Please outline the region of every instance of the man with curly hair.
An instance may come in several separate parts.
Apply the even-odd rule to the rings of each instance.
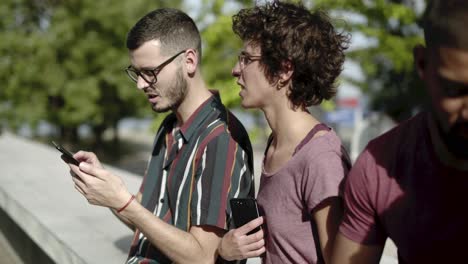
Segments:
[[[266,147],[257,201],[263,216],[255,219],[243,226],[228,232],[223,238],[218,248],[221,257],[230,260],[262,256],[264,263],[321,263],[329,261],[334,238],[342,215],[342,205],[340,186],[350,167],[350,162],[340,140],[333,130],[310,114],[306,107],[318,104],[333,97],[336,92],[336,79],[342,70],[342,66],[345,58],[344,52],[348,44],[348,36],[337,32],[326,14],[320,11],[311,12],[302,5],[276,1],[260,6],[242,10],[233,17],[233,30],[242,40],[244,44],[232,73],[237,79],[240,90],[241,103],[244,108],[257,108],[263,112],[272,131]],[[263,223],[263,229],[252,234],[247,234]]]
[[[431,99],[426,111],[420,113],[381,136],[371,141],[358,158],[348,177],[345,189],[345,214],[337,236],[332,263],[340,264],[355,263],[379,263],[386,239],[391,238],[398,249],[399,263],[466,263],[466,240],[468,236],[468,207],[466,196],[468,188],[468,36],[466,28],[468,24],[468,2],[464,0],[433,0],[428,6],[423,21],[426,47],[419,45],[414,50],[415,65]]]

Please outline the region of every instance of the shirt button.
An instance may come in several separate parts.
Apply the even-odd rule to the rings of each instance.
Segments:
[[[164,199],[160,199],[160,203],[164,203]]]

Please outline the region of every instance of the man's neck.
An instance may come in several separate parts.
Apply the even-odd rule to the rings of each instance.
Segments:
[[[445,165],[459,170],[468,171],[468,160],[466,159],[459,158],[449,151],[447,146],[444,141],[442,137],[441,132],[437,125],[436,120],[433,114],[428,114],[428,124],[430,133],[431,141],[432,141],[437,158]]]
[[[266,109],[262,109],[263,111],[275,138],[275,142],[278,147],[285,146],[290,146],[295,147],[309,133],[312,128],[320,122],[307,112],[302,110],[294,110],[290,108],[285,109],[285,107],[273,107]]]
[[[198,108],[201,105],[213,95],[207,88],[203,80],[199,80],[195,81],[187,87],[187,93],[184,99],[180,105],[173,111],[176,115],[179,127],[181,127],[190,117]]]

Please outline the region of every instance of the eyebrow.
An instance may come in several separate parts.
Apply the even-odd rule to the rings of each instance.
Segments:
[[[242,55],[251,56],[253,55],[248,52],[244,50],[243,49],[240,53]]]
[[[156,69],[158,67],[147,67],[149,66],[138,68],[133,65],[129,65],[130,68],[137,71],[151,71]]]

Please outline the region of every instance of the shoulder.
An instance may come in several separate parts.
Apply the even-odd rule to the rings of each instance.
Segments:
[[[199,149],[203,149],[209,146],[216,146],[216,148],[224,148],[228,151],[239,148],[250,154],[251,150],[250,142],[247,133],[240,122],[236,119],[231,121],[229,116],[229,112],[226,111],[225,113],[219,112],[215,115],[205,121],[204,128],[200,130],[200,133],[198,137],[198,142]],[[230,124],[235,124],[233,128]]]
[[[402,162],[406,164],[412,160],[414,156],[414,152],[418,145],[425,141],[423,139],[427,132],[424,128],[426,124],[427,113],[421,113],[401,123],[392,129],[370,141],[366,147],[357,158],[347,178],[347,185],[354,186],[358,188],[365,186],[367,190],[374,193],[378,193],[381,188],[389,188],[390,181],[396,177],[401,177],[396,173],[401,167]]]
[[[217,113],[209,122],[205,134],[209,134],[214,132],[226,140],[233,140],[237,144],[245,151],[250,153],[252,150],[251,143],[247,131],[239,119],[221,103],[217,102],[214,106]]]
[[[297,154],[300,155],[302,160],[305,160],[309,163],[320,163],[324,161],[324,158],[329,157],[347,158],[347,154],[342,145],[342,141],[332,129],[324,134],[313,138],[308,142],[304,146]]]
[[[423,112],[411,118],[404,121],[392,129],[370,141],[366,147],[367,152],[365,155],[373,156],[373,158],[383,163],[392,162],[401,152],[406,153],[406,150],[410,149],[425,136],[427,130],[425,129],[427,120],[427,113]]]
[[[351,162],[347,153],[340,139],[332,129],[330,131],[318,137],[316,137],[311,140],[304,146],[303,151],[298,151],[301,166],[308,172],[303,175],[309,177],[313,175],[323,175],[330,178],[343,179],[350,169],[351,165]]]
[[[245,128],[241,122],[237,117],[237,116],[227,109],[224,104],[223,104],[219,101],[217,99],[213,105],[214,109],[217,111],[217,115],[215,115],[214,120],[215,118],[218,122],[223,124],[227,132],[231,134],[234,137],[248,137],[248,134]]]
[[[427,113],[423,112],[418,114],[415,116],[404,121],[396,126],[385,133],[381,135],[370,141],[374,145],[380,145],[391,144],[396,140],[400,140],[398,141],[404,140],[409,136],[414,136],[419,133],[424,126],[427,118]]]

